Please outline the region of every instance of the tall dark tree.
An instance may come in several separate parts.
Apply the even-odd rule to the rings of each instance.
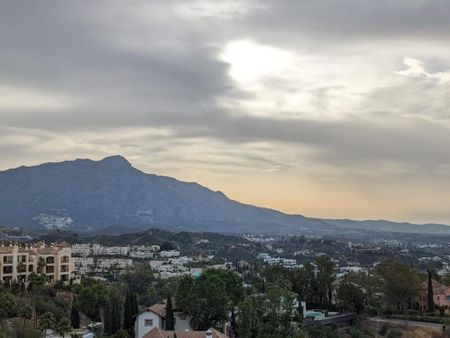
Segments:
[[[135,292],[132,292],[132,299],[131,297],[132,303],[132,310],[133,316],[137,314],[138,314],[139,310],[138,309],[138,305],[137,301],[136,294]]]
[[[104,333],[107,335],[112,335],[113,333],[112,320],[113,322],[112,313],[112,308],[110,300],[107,300],[104,305],[103,308],[103,312],[104,322],[103,320],[104,326]]]
[[[76,309],[75,302],[72,304],[71,311],[70,320],[72,328],[78,329],[80,326],[80,318],[78,310]]]
[[[433,297],[433,292],[432,277],[433,273],[431,269],[429,269],[428,272],[428,288],[427,299],[428,311],[433,311],[435,307]]]
[[[166,309],[165,326],[165,330],[173,331],[174,329],[175,322],[174,317],[174,313],[173,309],[171,296],[169,295],[167,300]]]
[[[111,325],[112,333],[114,334],[120,330],[121,328],[121,315],[120,310],[119,301],[117,296],[113,296],[111,302],[111,318],[112,322]]]
[[[124,323],[123,327],[126,331],[127,330],[131,329],[133,325],[133,317],[135,313],[132,312],[134,312],[133,305],[133,294],[129,287],[128,287],[126,291],[125,301],[124,308]]]

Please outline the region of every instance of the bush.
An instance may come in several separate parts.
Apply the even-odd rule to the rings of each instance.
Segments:
[[[381,336],[385,336],[387,334],[388,330],[388,326],[385,324],[384,323],[378,332]]]
[[[392,330],[392,332],[391,330],[387,336],[387,338],[398,338],[402,337],[402,332],[401,332],[397,330]]]

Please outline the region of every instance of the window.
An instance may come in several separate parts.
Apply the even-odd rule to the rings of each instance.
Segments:
[[[6,264],[12,264],[13,262],[13,256],[4,256],[3,259],[3,263]]]
[[[3,269],[3,273],[6,274],[10,274],[14,271],[11,270],[13,269],[12,266],[4,266]]]
[[[153,325],[153,319],[145,319],[144,324],[145,327],[152,327]]]

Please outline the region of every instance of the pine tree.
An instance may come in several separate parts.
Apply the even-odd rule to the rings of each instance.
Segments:
[[[165,330],[172,331],[174,330],[174,315],[171,297],[170,294],[167,300],[166,309],[165,326]]]

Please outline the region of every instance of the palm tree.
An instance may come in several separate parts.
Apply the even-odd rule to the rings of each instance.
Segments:
[[[47,330],[53,328],[55,325],[55,318],[53,314],[49,312],[46,312],[40,317],[39,322],[39,327],[42,331],[43,329],[43,337],[45,338],[46,336]]]
[[[34,309],[30,306],[25,306],[21,308],[19,312],[19,316],[23,318],[22,331],[22,338],[26,337],[25,336],[24,331],[25,333],[25,325],[27,320],[31,320],[33,315]]]
[[[46,262],[44,258],[43,257],[39,257],[38,263],[37,266],[37,271],[38,273],[42,273],[45,266],[46,266]]]
[[[56,330],[58,333],[59,334],[63,336],[63,338],[65,337],[65,333],[66,335],[71,329],[70,322],[67,318],[63,317],[56,325]]]

